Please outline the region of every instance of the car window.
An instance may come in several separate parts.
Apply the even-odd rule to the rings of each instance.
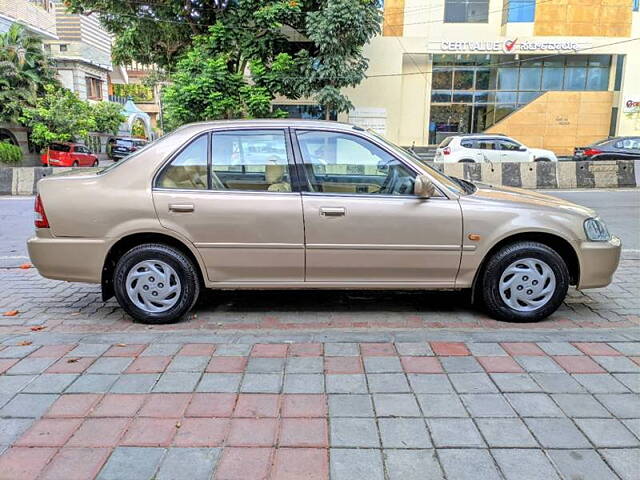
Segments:
[[[477,143],[476,148],[484,150],[497,150],[496,140],[492,139],[479,139],[475,142]]]
[[[359,136],[335,132],[309,131],[297,131],[296,133],[308,179],[310,191],[318,193],[367,194],[396,195],[414,195],[415,173],[395,157],[371,142]]]
[[[473,139],[463,139],[460,144],[462,147],[467,148],[477,148],[474,146],[474,142],[475,143]]]
[[[49,147],[50,150],[55,151],[66,152],[70,152],[72,148],[68,145],[57,143],[51,143]]]
[[[236,131],[215,132],[212,136],[211,167],[211,189],[218,190],[268,191],[273,192],[292,192],[285,135],[284,130],[238,130]]]
[[[521,145],[513,141],[509,140],[502,139],[497,141],[498,144],[501,150],[513,151],[517,151],[520,149]]]
[[[452,140],[455,137],[449,136],[451,137],[447,137],[439,144],[438,148],[443,148],[449,145],[449,144]]]
[[[200,136],[187,145],[171,162],[162,172],[157,182],[157,186],[163,188],[195,190],[203,190],[207,189],[207,134]]]
[[[640,150],[640,138],[625,138],[615,144],[617,148],[621,148],[627,150]]]

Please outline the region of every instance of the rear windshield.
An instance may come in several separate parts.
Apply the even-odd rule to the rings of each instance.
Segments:
[[[443,148],[449,145],[449,144],[452,140],[455,137],[447,137],[439,144],[439,148]]]
[[[68,145],[56,143],[54,143],[49,146],[49,150],[55,151],[66,152],[70,152],[71,147]]]
[[[116,145],[121,146],[127,147],[131,147],[133,144],[133,140],[123,139],[117,139],[116,141]]]

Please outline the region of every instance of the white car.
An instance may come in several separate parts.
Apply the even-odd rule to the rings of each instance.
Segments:
[[[446,137],[438,147],[434,158],[434,162],[451,163],[487,163],[506,162],[559,161],[553,151],[527,147],[513,139],[502,135],[465,135]]]

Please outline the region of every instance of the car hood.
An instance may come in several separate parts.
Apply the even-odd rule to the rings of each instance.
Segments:
[[[506,202],[528,208],[533,208],[556,209],[572,213],[586,217],[593,217],[597,216],[596,212],[590,208],[576,204],[554,196],[514,187],[496,186],[480,183],[473,183],[478,189],[471,195],[476,199],[494,202]]]

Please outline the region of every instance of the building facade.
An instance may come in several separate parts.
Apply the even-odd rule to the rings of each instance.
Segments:
[[[59,80],[63,86],[75,92],[82,99],[99,101],[108,99],[108,75],[113,70],[111,59],[111,38],[107,31],[101,25],[98,18],[94,15],[87,16],[68,13],[63,2],[58,1],[55,5],[57,39],[45,41],[45,48],[55,60]]]
[[[0,32],[7,32],[13,23],[18,23],[28,30],[33,35],[37,35],[44,39],[57,39],[56,30],[56,19],[55,6],[51,0],[0,0]]]
[[[370,61],[367,77],[358,87],[345,91],[356,108],[339,118],[376,129],[398,144],[420,146],[439,143],[447,135],[484,132],[510,134],[531,147],[548,148],[561,155],[571,154],[574,146],[587,144],[610,135],[640,135],[640,16],[638,0],[385,0],[383,33],[372,40],[364,52]]]

